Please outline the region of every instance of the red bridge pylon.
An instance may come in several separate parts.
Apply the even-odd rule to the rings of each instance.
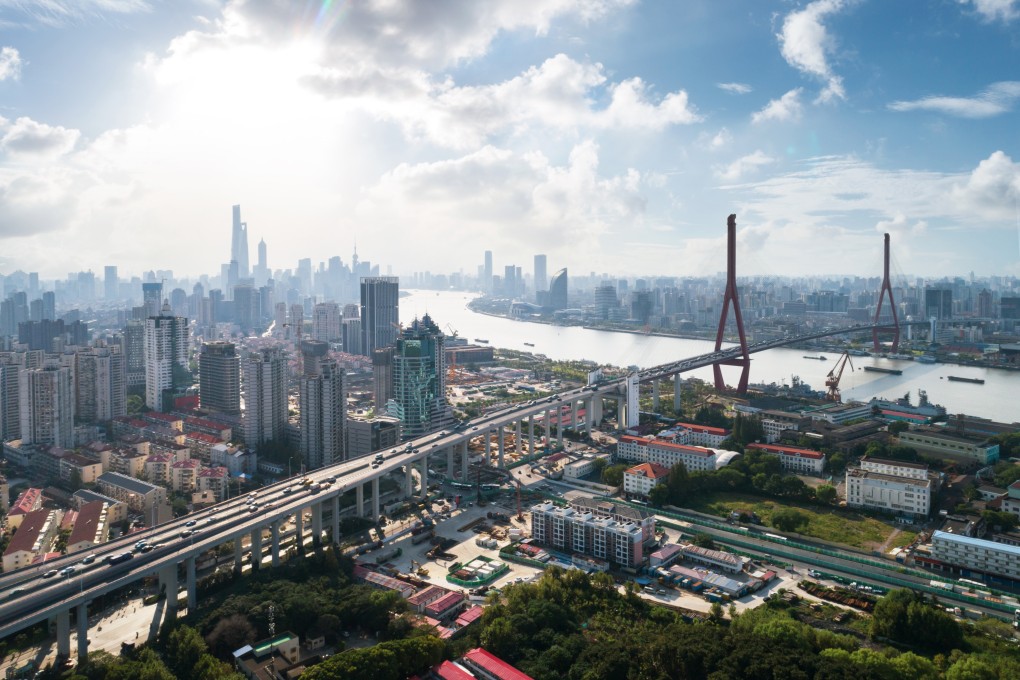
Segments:
[[[750,359],[742,318],[736,284],[736,215],[731,214],[728,218],[727,225],[727,281],[714,351],[720,351],[722,344],[730,303],[732,302],[735,321],[739,335],[740,347],[742,351],[740,356],[713,364],[715,386],[717,390],[725,390],[726,384],[723,378],[721,369],[722,365],[743,367],[737,391],[741,394],[746,393],[749,375]]]
[[[884,236],[884,271],[879,300],[874,317],[873,322],[876,325],[880,323],[880,317],[886,292],[888,292],[889,304],[892,314],[894,330],[891,350],[894,354],[898,349],[900,332],[896,307],[890,283],[890,236],[887,232]],[[876,353],[882,352],[878,329],[872,328],[873,348]]]

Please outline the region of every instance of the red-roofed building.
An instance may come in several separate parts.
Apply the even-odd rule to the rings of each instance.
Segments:
[[[198,474],[201,467],[201,462],[196,459],[190,459],[188,460],[178,461],[171,464],[171,481],[173,490],[178,493],[189,493],[197,489],[197,484]]]
[[[225,442],[218,437],[204,432],[189,432],[185,438],[185,443],[192,449],[194,457],[208,463],[211,457],[211,448]]]
[[[207,491],[213,494],[217,502],[224,500],[228,483],[229,483],[228,470],[224,467],[214,467],[210,468],[204,467],[199,470],[197,481],[199,491]]]
[[[703,425],[688,423],[678,423],[677,427],[681,428],[675,443],[701,446],[714,447],[720,446],[723,441],[730,437],[730,431],[723,428],[712,427]]]
[[[170,468],[174,461],[173,457],[170,453],[158,452],[149,455],[145,460],[145,476],[148,481],[157,484],[168,484],[171,480],[171,475]]]
[[[433,602],[443,597],[451,591],[435,585],[431,585],[415,593],[408,598],[408,605],[419,614],[424,613],[427,606]]]
[[[438,666],[432,669],[433,675],[439,680],[476,680],[476,676],[470,673],[460,666],[450,661],[444,661]]]
[[[645,438],[626,435],[619,438],[617,449],[617,458],[638,462],[653,462],[671,468],[679,462],[683,462],[688,471],[714,471],[717,467],[717,453],[711,449],[657,440],[651,437]]]
[[[778,457],[784,469],[795,473],[817,475],[822,474],[825,464],[825,455],[811,449],[774,444],[752,443],[745,447],[745,451],[756,449]]]
[[[8,514],[8,528],[18,528],[27,514],[40,509],[42,505],[42,489],[30,488],[24,491],[12,505]]]
[[[462,607],[464,600],[464,595],[460,592],[450,592],[436,600],[428,604],[425,609],[426,614],[442,621],[451,619]]]
[[[459,663],[477,676],[486,680],[533,680],[532,678],[494,655],[481,648],[476,648],[465,653]]]
[[[179,416],[167,413],[151,411],[143,415],[144,420],[162,427],[168,428],[179,432],[183,432],[183,419]]]
[[[194,417],[187,417],[184,422],[184,431],[187,433],[202,433],[216,436],[221,442],[227,442],[231,440],[232,436],[232,428],[221,423],[204,418]]]
[[[458,627],[463,628],[472,624],[479,620],[484,612],[484,607],[476,605],[471,607],[463,612],[456,618],[455,623]]]
[[[76,473],[81,484],[92,484],[104,471],[101,459],[84,456],[76,453],[70,453],[61,458],[59,465],[61,480],[70,481]]]
[[[31,511],[24,515],[17,532],[13,535],[3,556],[3,569],[5,573],[31,564],[37,557],[46,553],[59,526],[55,513],[49,510],[40,509]]]
[[[635,496],[648,497],[650,490],[659,484],[664,484],[669,475],[669,469],[657,463],[641,463],[625,471],[623,475],[623,490],[629,496]]]
[[[90,549],[106,541],[108,533],[108,519],[107,504],[101,501],[93,501],[82,505],[77,513],[77,517],[67,543],[67,552],[72,553]]]
[[[79,514],[77,510],[68,510],[64,512],[60,522],[60,527],[61,531],[72,529],[76,522]]]

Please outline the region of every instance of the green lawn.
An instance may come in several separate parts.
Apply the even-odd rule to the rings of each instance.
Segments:
[[[765,525],[771,526],[771,516],[775,510],[785,507],[795,507],[809,518],[808,524],[800,530],[803,535],[866,550],[878,549],[895,529],[892,525],[859,513],[838,509],[824,509],[819,507],[780,502],[739,493],[718,493],[688,502],[685,506],[697,511],[726,518],[731,511],[750,513],[755,511]],[[889,547],[906,545],[913,540],[915,532],[902,531]]]

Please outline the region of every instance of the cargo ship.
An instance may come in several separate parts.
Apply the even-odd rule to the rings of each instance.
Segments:
[[[534,343],[524,342],[523,344],[526,346],[530,347],[534,347],[535,346]]]
[[[807,359],[818,360],[822,360],[822,361],[826,360],[826,357],[822,355],[816,356],[812,356],[804,355],[803,358]]]
[[[985,380],[984,379],[955,376],[948,376],[948,380],[956,382],[963,382],[977,384],[984,384]]]
[[[870,366],[865,366],[863,370],[870,372],[876,372],[888,374],[893,375],[902,375],[902,370]]]
[[[490,340],[484,339],[476,338],[475,337],[474,342],[479,343],[488,344]]]

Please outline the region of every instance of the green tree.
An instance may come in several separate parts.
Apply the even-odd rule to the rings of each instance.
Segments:
[[[793,532],[804,526],[808,523],[808,518],[805,514],[794,508],[780,508],[773,513],[771,519],[772,526],[782,531]]]
[[[696,533],[691,541],[696,545],[708,549],[714,549],[715,547],[714,540],[710,534],[704,532]]]
[[[823,484],[815,489],[815,495],[818,502],[827,505],[832,503],[837,497],[838,493],[836,488],[829,484]]]
[[[629,468],[629,465],[621,464],[608,466],[602,471],[601,478],[602,483],[611,486],[620,486],[623,482],[623,472]]]
[[[887,427],[888,432],[894,435],[898,435],[905,431],[909,430],[909,424],[903,421],[895,421],[890,423]]]
[[[651,489],[649,493],[649,501],[653,506],[660,507],[666,504],[669,500],[670,495],[668,486],[660,483]]]

